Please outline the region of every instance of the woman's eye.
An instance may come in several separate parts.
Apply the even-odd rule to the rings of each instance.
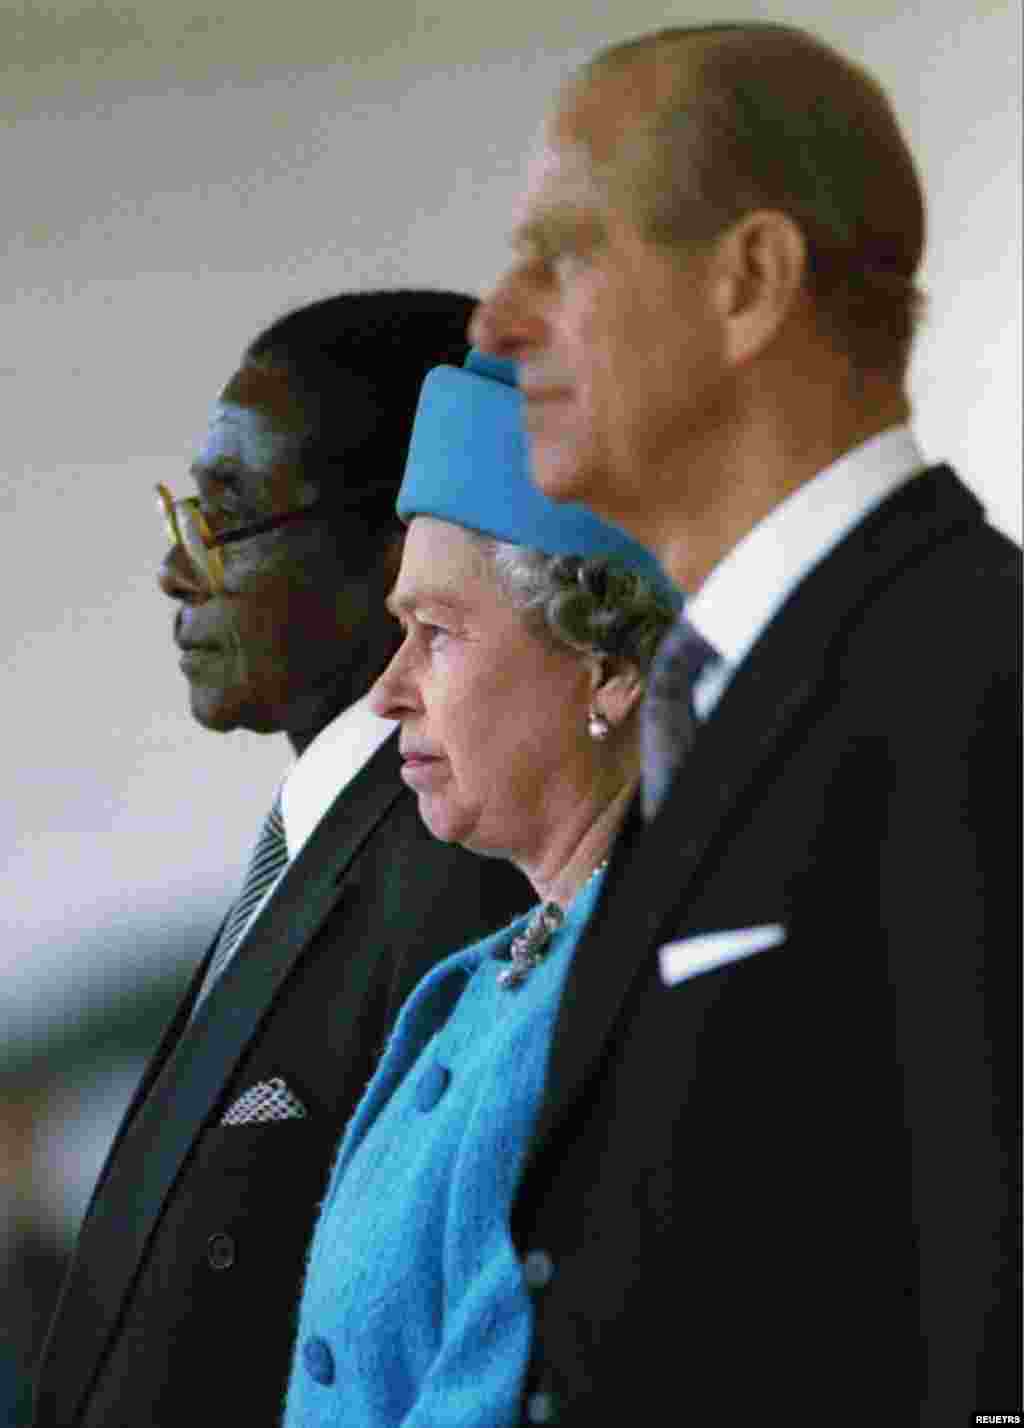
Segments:
[[[421,638],[429,649],[436,648],[446,640],[452,632],[448,628],[426,621],[418,621],[417,625]]]

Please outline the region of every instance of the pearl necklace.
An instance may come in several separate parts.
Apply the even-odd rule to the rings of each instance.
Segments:
[[[526,926],[507,948],[493,952],[494,959],[510,961],[511,965],[498,973],[497,982],[502,989],[511,990],[518,988],[547,955],[552,937],[564,921],[565,913],[556,902],[545,902],[534,909]],[[578,891],[582,892],[609,865],[606,857],[592,872]]]

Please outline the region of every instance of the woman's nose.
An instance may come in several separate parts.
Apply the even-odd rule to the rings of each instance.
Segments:
[[[408,652],[403,644],[369,691],[369,707],[373,713],[382,718],[398,720],[418,708],[418,699],[408,672]]]
[[[539,318],[533,311],[529,301],[528,286],[520,266],[515,265],[503,274],[489,292],[480,300],[470,320],[468,334],[471,343],[480,350],[495,356],[516,360],[537,340]]]
[[[160,564],[157,576],[158,583],[163,592],[171,598],[188,603],[198,603],[209,598],[210,591],[206,582],[199,574],[181,545],[171,547]]]

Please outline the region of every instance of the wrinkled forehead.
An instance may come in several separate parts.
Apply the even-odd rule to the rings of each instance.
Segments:
[[[405,538],[399,575],[392,593],[392,602],[401,607],[415,605],[428,594],[435,597],[443,594],[451,600],[469,598],[470,592],[483,585],[495,585],[493,568],[485,553],[488,538],[474,530],[435,516],[418,514],[410,521]]]
[[[526,247],[552,224],[575,215],[598,212],[605,207],[605,194],[585,145],[570,139],[563,139],[549,121],[538,133],[527,158],[524,183],[513,211],[512,239],[515,247]]]
[[[243,469],[264,470],[275,463],[292,458],[298,450],[306,428],[302,413],[291,392],[284,374],[278,370],[246,364],[232,376],[210,411],[206,430],[195,456],[196,467],[236,466]]]
[[[549,193],[557,192],[564,201],[598,202],[601,192],[590,151],[584,142],[558,125],[553,117],[540,128],[532,144],[527,161],[525,190],[527,199],[538,199]]]
[[[517,228],[530,221],[539,211],[562,206],[592,211],[622,202],[630,193],[629,171],[645,150],[643,135],[659,104],[665,100],[673,80],[663,66],[646,59],[587,80],[569,81],[534,138],[527,164],[525,186],[516,216]]]
[[[296,454],[301,440],[297,434],[281,432],[263,409],[227,400],[222,397],[212,406],[206,429],[195,452],[194,465],[201,469],[234,468],[245,470],[263,470]]]

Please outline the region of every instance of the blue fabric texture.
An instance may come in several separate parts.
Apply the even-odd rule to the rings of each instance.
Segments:
[[[396,511],[406,523],[417,515],[430,515],[503,540],[552,554],[611,558],[642,576],[678,610],[682,597],[651,553],[618,528],[603,521],[579,504],[552,502],[531,482],[527,442],[522,422],[522,397],[516,385],[516,364],[471,351],[463,368],[439,366],[427,374],[420,397]]]
[[[538,1115],[557,1010],[575,946],[594,906],[603,874],[577,894],[542,963],[514,991],[498,988],[495,951],[507,947],[527,917],[445,960],[424,978],[403,1007],[385,1054],[343,1138],[312,1242],[284,1421],[285,1428],[501,1428],[518,1423],[533,1324],[531,1301],[510,1235],[509,1216],[530,1133]]]

